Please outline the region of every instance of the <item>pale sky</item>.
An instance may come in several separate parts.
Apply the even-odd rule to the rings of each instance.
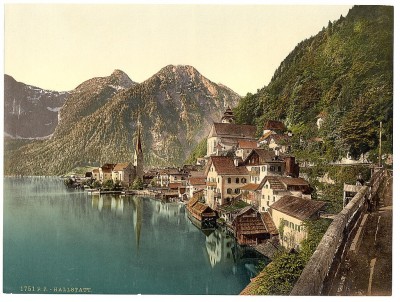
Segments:
[[[339,19],[341,14],[345,17],[352,6],[314,5],[279,6],[273,5],[193,5],[85,4],[16,4],[6,3],[4,11],[5,26],[4,30],[5,72],[19,81],[46,89],[62,91],[73,89],[84,81],[93,77],[110,75],[114,69],[122,69],[134,82],[142,82],[169,64],[179,64],[192,65],[204,76],[217,83],[222,83],[243,96],[248,92],[254,93],[268,83],[281,62],[299,42],[316,34],[331,21]]]

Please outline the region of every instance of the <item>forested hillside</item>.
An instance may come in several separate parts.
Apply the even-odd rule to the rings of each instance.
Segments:
[[[255,94],[249,94],[241,100],[235,111],[238,123],[257,124],[260,133],[266,119],[282,120],[295,134],[298,150],[304,150],[304,157],[315,155],[330,160],[336,160],[349,154],[355,159],[368,152],[370,160],[376,161],[379,136],[379,122],[383,122],[383,153],[392,153],[393,123],[393,7],[379,6],[356,6],[351,9],[346,17],[329,23],[317,35],[299,43],[280,65],[269,84],[261,89]],[[319,131],[316,122],[320,117],[322,122]],[[316,137],[322,138],[323,142],[316,143]]]

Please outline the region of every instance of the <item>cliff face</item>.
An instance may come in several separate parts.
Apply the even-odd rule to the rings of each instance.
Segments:
[[[9,75],[4,75],[4,131],[6,137],[18,138],[45,139],[52,135],[58,123],[58,114],[69,94],[68,92],[61,92],[46,90],[22,83],[18,82]]]
[[[147,80],[139,84],[133,82],[122,71],[116,71],[108,77],[97,78],[86,81],[70,92],[69,96],[60,112],[60,120],[52,138],[45,141],[20,144],[12,141],[6,141],[5,168],[6,174],[59,174],[64,173],[75,166],[98,163],[131,161],[133,156],[134,142],[138,121],[141,124],[145,166],[160,166],[181,164],[200,139],[206,134],[213,120],[219,120],[224,110],[224,105],[235,106],[240,98],[236,93],[222,85],[216,84],[207,79],[191,66],[175,66],[169,65],[164,68]],[[16,164],[17,158],[24,158]]]

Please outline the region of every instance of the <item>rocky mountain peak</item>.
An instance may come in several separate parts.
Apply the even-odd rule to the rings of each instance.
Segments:
[[[124,72],[116,68],[110,76],[112,82],[113,80],[113,84],[120,86],[124,88],[130,88],[136,84],[135,82],[131,80],[129,76]]]

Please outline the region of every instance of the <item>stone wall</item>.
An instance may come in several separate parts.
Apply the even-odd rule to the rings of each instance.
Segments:
[[[329,293],[331,281],[335,275],[346,252],[350,246],[355,233],[363,215],[370,207],[369,201],[376,200],[376,194],[384,176],[384,170],[378,170],[373,175],[370,182],[370,186],[364,186],[354,197],[338,215],[336,215],[317,248],[302,273],[299,279],[292,290],[291,295],[325,295]]]

